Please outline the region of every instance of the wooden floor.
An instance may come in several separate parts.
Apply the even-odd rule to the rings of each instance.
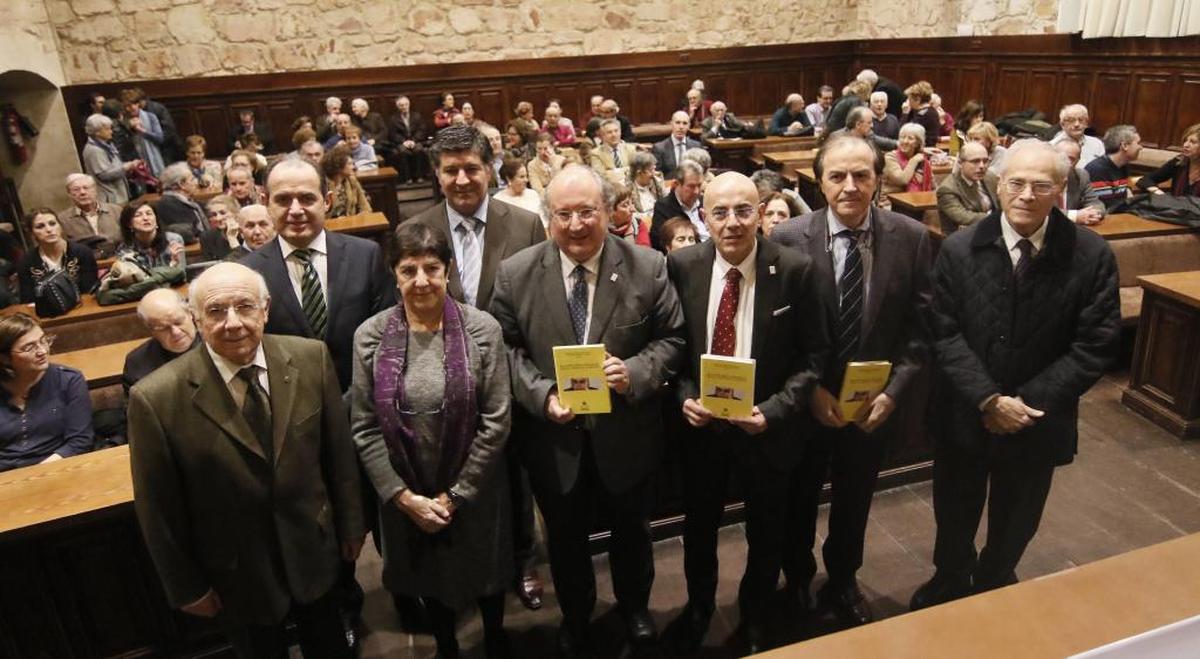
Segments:
[[[1119,401],[1125,374],[1107,376],[1085,398],[1081,407],[1080,454],[1073,465],[1058,469],[1041,528],[1018,569],[1021,579],[1033,578],[1200,530],[1200,444],[1185,444],[1124,408]],[[930,576],[934,526],[930,483],[922,483],[877,494],[868,531],[865,564],[858,577],[879,618],[902,613],[914,589]],[[374,552],[360,560],[358,575],[368,594],[364,617],[370,629],[363,657],[434,657],[432,637],[398,632],[389,598],[379,585],[380,562]],[[737,656],[725,643],[737,621],[736,589],[744,562],[744,534],[740,525],[722,529],[720,545],[721,579],[718,591],[718,610],[701,656],[712,657]],[[559,614],[551,588],[544,607],[536,613],[524,610],[514,596],[509,598],[507,624],[518,657],[552,657]],[[655,548],[657,574],[650,606],[661,631],[686,602],[680,539],[659,542]],[[599,597],[593,631],[599,657],[631,656],[622,645],[622,626],[614,611],[606,557],[596,559]],[[774,623],[780,644],[835,631],[837,626],[828,618],[802,619],[781,602]],[[460,626],[459,637],[466,657],[483,657],[478,616],[469,611]],[[824,532],[828,508],[823,506],[819,534]],[[819,586],[824,574],[818,574],[814,587]],[[658,656],[652,652],[634,656]]]

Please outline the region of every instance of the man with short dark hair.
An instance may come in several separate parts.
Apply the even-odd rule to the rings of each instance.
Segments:
[[[611,182],[621,182],[625,180],[630,161],[636,152],[636,148],[631,144],[622,141],[620,122],[615,119],[604,119],[601,123],[599,133],[601,142],[590,152],[590,164],[592,168],[602,175],[608,176]]]
[[[676,167],[682,161],[687,150],[694,148],[702,148],[701,142],[691,138],[688,133],[689,127],[689,118],[687,113],[683,111],[676,111],[671,118],[672,131],[670,136],[654,144],[652,152],[656,159],[658,168],[665,178],[670,178],[674,177]]]
[[[251,134],[257,136],[262,147],[261,152],[265,156],[274,153],[274,134],[270,125],[265,122],[256,120],[254,109],[245,108],[238,111],[239,123],[230,130],[231,139],[228,146],[230,151],[241,148],[240,140],[244,135]]]
[[[819,89],[818,96],[816,101],[806,106],[805,111],[810,123],[818,134],[824,129],[826,123],[826,119],[834,101],[834,89],[828,85],[822,85]]]
[[[1136,127],[1129,125],[1116,125],[1106,131],[1104,138],[1105,155],[1093,160],[1086,165],[1085,169],[1090,179],[1091,188],[1110,212],[1114,207],[1128,198],[1130,192],[1129,177],[1129,164],[1138,158],[1143,148]]]
[[[707,240],[709,235],[701,210],[702,201],[701,194],[704,182],[704,172],[700,165],[691,160],[684,160],[676,168],[674,174],[675,184],[672,191],[655,203],[652,219],[651,236],[652,245],[657,249],[663,249],[661,238],[658,234],[658,228],[670,218],[682,216],[690,220],[696,233],[697,243]]]

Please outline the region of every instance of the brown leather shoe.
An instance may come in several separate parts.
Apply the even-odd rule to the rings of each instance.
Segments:
[[[527,609],[536,610],[542,607],[542,598],[544,590],[542,582],[535,568],[529,568],[523,572],[516,582],[515,589],[520,600]]]

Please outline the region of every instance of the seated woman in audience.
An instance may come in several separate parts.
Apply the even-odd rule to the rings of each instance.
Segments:
[[[62,270],[81,293],[92,293],[97,285],[97,265],[93,251],[88,247],[66,240],[62,227],[54,211],[48,208],[38,208],[26,214],[26,227],[35,244],[34,248],[26,253],[18,268],[20,300],[23,304],[35,302],[37,284]]]
[[[256,204],[265,204],[266,194],[264,189],[255,183],[251,169],[244,166],[236,166],[226,170],[225,174],[227,182],[225,193],[231,197],[238,203],[239,207],[243,207]]]
[[[23,312],[0,318],[0,403],[0,471],[59,460],[88,452],[93,448],[92,409],[86,378],[76,369],[50,363],[49,355],[55,336],[46,334],[35,319]]]
[[[435,110],[432,116],[434,124],[436,129],[444,128],[450,125],[453,117],[462,113],[459,109],[455,107],[455,99],[452,93],[444,92],[440,96],[440,107]]]
[[[105,305],[136,301],[153,289],[182,283],[185,277],[186,259],[183,240],[179,235],[163,229],[151,205],[146,202],[135,202],[126,206],[121,215],[120,222],[124,242],[118,248],[115,262],[100,283],[96,296],[98,304]]]
[[[210,227],[199,236],[203,261],[222,260],[241,245],[238,217],[239,205],[233,198],[226,195],[219,195],[209,200],[205,205],[206,213]]]
[[[464,125],[476,127],[477,117],[473,106],[474,105],[468,102],[464,102],[460,113],[462,124]]]
[[[667,254],[675,250],[697,244],[697,237],[695,229],[690,220],[683,216],[676,216],[665,221],[658,229],[661,238],[661,242]]]
[[[1159,169],[1142,177],[1135,185],[1141,190],[1156,193],[1170,193],[1176,196],[1200,196],[1200,124],[1195,124],[1186,128],[1182,136],[1182,153],[1163,164]]]
[[[85,129],[88,139],[82,151],[82,159],[85,172],[89,174],[95,179],[99,192],[100,201],[115,204],[125,204],[130,197],[126,173],[138,167],[142,161],[136,160],[123,161],[113,141],[113,120],[103,114],[93,114],[86,119]]]
[[[354,336],[353,383],[350,390],[352,431],[362,465],[378,495],[384,586],[390,593],[424,600],[440,657],[459,657],[455,614],[474,600],[481,610],[486,657],[512,656],[503,626],[505,593],[513,578],[510,496],[504,449],[510,428],[511,396],[505,347],[500,327],[490,315],[453,300],[446,291],[453,246],[442,230],[411,221],[399,226],[386,253],[403,301],[363,322]]]
[[[921,81],[905,89],[909,109],[906,115],[900,119],[902,124],[913,123],[919,124],[924,128],[925,146],[936,146],[941,130],[941,120],[937,111],[931,104],[933,92],[932,86],[926,81]]]
[[[363,140],[361,129],[354,124],[345,128],[344,133],[344,146],[349,149],[355,171],[363,171],[378,170],[379,165],[374,148]]]
[[[613,185],[615,197],[614,208],[608,228],[610,233],[625,241],[646,247],[651,248],[649,230],[652,213],[642,215],[638,213],[634,205],[631,189],[619,183]]]
[[[1000,176],[1007,154],[1007,149],[999,143],[1000,139],[996,126],[986,121],[981,121],[969,128],[966,133],[967,141],[980,143],[988,150],[989,164],[988,171]]]
[[[339,144],[325,154],[321,162],[321,168],[327,180],[329,193],[333,196],[327,217],[334,218],[371,212],[370,202],[356,176],[350,150],[343,144]]]
[[[540,126],[534,116],[534,108],[531,102],[525,101],[520,101],[517,105],[514,111],[514,118],[512,121],[522,125],[522,133],[536,135],[540,130]]]
[[[635,211],[635,219],[649,225],[653,213],[654,205],[665,195],[662,182],[656,170],[657,163],[655,157],[649,153],[640,151],[631,156],[628,168],[626,185],[630,192],[632,201]]]
[[[939,122],[939,137],[946,137],[950,136],[954,129],[955,123],[954,117],[942,107],[941,96],[935,93],[931,95],[930,104],[938,114]]]
[[[185,139],[186,161],[195,179],[197,191],[206,192],[219,189],[224,179],[223,169],[221,163],[206,159],[206,139],[199,135],[190,135]]]
[[[302,115],[295,119],[291,126],[291,131],[293,134],[297,131],[304,129],[313,130],[315,135],[315,127],[312,118],[308,115]]]
[[[263,179],[267,165],[265,157],[253,151],[242,149],[235,149],[227,158],[225,165],[226,172],[233,168],[241,167],[250,171],[255,182],[260,185],[263,183]]]
[[[716,177],[710,170],[712,165],[712,159],[708,151],[701,147],[693,147],[684,152],[683,160],[691,160],[700,166],[704,173],[703,188]]]
[[[985,120],[985,110],[983,104],[976,100],[968,100],[962,107],[955,121],[955,128],[965,137],[968,131]]]
[[[760,208],[760,228],[764,236],[769,236],[776,225],[793,217],[797,217],[802,214],[799,208],[789,196],[780,192],[774,192],[763,199]]]
[[[529,178],[525,162],[519,158],[505,157],[499,171],[500,176],[505,183],[504,187],[495,193],[494,198],[517,207],[522,208],[536,214],[541,218],[544,229],[548,231],[548,220],[543,211],[541,201],[541,195],[529,187]]]
[[[885,163],[881,196],[881,206],[890,207],[886,200],[886,195],[898,192],[906,192],[929,191],[934,189],[934,179],[930,162],[922,150],[926,136],[922,125],[914,123],[901,125],[898,149],[885,153]]]
[[[534,157],[534,143],[537,133],[528,131],[528,124],[520,120],[511,120],[505,128],[504,158],[517,158],[526,163]]]
[[[549,134],[555,147],[571,147],[575,145],[577,140],[575,128],[570,119],[562,117],[560,108],[556,105],[549,105],[545,111],[545,118],[540,129]]]
[[[536,137],[536,157],[529,161],[527,168],[531,188],[540,194],[549,183],[553,176],[559,172],[565,163],[565,158],[556,153],[552,144],[553,140],[551,134],[542,132]]]

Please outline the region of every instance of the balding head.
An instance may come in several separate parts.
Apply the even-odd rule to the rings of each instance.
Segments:
[[[584,263],[601,249],[608,231],[608,225],[615,199],[613,188],[593,169],[579,165],[569,165],[552,178],[545,191],[544,206],[550,219],[550,232],[553,239],[564,254],[577,263]]]
[[[958,158],[960,173],[963,179],[974,182],[982,180],[986,173],[990,162],[987,150],[982,144],[975,142],[968,142],[961,147]]]
[[[804,108],[804,99],[799,93],[790,93],[785,100],[785,104],[790,112],[794,114],[799,113]]]
[[[254,204],[240,209],[238,213],[239,233],[247,249],[253,251],[260,248],[276,237],[276,232],[269,215],[267,207],[259,204]]]
[[[153,338],[166,350],[172,353],[181,353],[186,351],[192,346],[196,333],[196,326],[184,300],[175,290],[168,288],[159,288],[151,291],[144,296],[137,306],[137,315],[150,332]]]
[[[755,243],[760,215],[760,203],[757,187],[749,177],[737,172],[727,172],[718,176],[706,186],[704,195],[705,221],[717,250],[725,260],[732,264],[740,264],[751,252]]]
[[[1066,157],[1071,168],[1076,167],[1081,157],[1081,146],[1076,142],[1072,140],[1061,140],[1053,145],[1055,150]]]
[[[681,140],[685,139],[690,123],[690,116],[685,111],[676,111],[671,115],[672,136],[677,140]]]
[[[268,315],[270,299],[266,283],[260,274],[238,263],[224,262],[212,266],[191,283],[189,297],[194,315],[198,318],[204,342],[217,354],[238,365],[245,365],[252,362],[262,340],[263,330]]]
[[[1003,165],[998,193],[1001,206],[1011,227],[1024,237],[1029,237],[1043,225],[1051,209],[1062,193],[1068,169],[1066,158],[1047,143],[1033,138],[1016,142],[1009,150]]]

